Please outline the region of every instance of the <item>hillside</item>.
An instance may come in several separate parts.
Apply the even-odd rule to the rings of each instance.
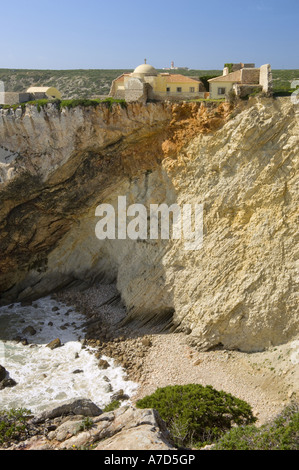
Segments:
[[[25,90],[31,86],[43,86],[50,85],[59,89],[62,94],[64,99],[89,98],[96,98],[109,93],[111,84],[113,80],[123,73],[130,72],[133,70],[39,70],[24,70],[0,69],[0,81],[4,82],[6,91],[20,92]],[[289,91],[292,80],[299,79],[299,70],[273,70],[274,91]],[[216,76],[222,74],[222,70],[178,70],[171,73],[179,73],[193,77],[212,76]]]

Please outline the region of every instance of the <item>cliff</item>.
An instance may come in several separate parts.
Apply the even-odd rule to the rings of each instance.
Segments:
[[[2,304],[39,297],[70,285],[81,287],[97,282],[111,282],[115,280],[128,312],[127,321],[138,326],[146,324],[178,329],[190,334],[190,342],[207,349],[221,345],[246,351],[255,351],[288,341],[296,336],[298,324],[296,293],[298,274],[296,251],[298,216],[298,111],[289,99],[257,99],[244,104],[237,114],[226,103],[217,107],[197,104],[157,104],[120,106],[58,110],[54,105],[40,110],[28,105],[25,110],[2,110],[0,117],[0,224],[1,228],[0,285]],[[182,240],[98,240],[95,235],[96,218],[95,211],[98,204],[109,203],[117,209],[118,196],[126,196],[129,204],[204,204],[204,240],[202,250],[186,251]]]

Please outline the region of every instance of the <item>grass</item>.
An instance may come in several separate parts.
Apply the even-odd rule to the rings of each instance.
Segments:
[[[27,105],[32,106],[36,106],[39,113],[49,104],[55,105],[59,110],[65,108],[69,109],[73,109],[77,107],[91,107],[95,108],[101,105],[105,105],[111,110],[114,104],[119,104],[122,108],[126,108],[126,101],[121,99],[105,98],[107,99],[93,99],[95,100],[87,99],[57,100],[59,99],[51,100],[43,99],[39,100],[31,101],[25,103],[13,105],[6,105],[0,106],[4,109],[10,109],[15,110],[21,107],[24,111]]]

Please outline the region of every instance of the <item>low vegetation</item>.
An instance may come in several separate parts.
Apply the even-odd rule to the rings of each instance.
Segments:
[[[103,412],[106,413],[114,411],[118,409],[121,405],[120,401],[116,400],[113,401],[104,408]]]
[[[284,409],[280,415],[271,422],[258,428],[254,425],[250,426],[243,426],[234,428],[224,435],[216,444],[215,450],[299,450],[299,404],[293,403]]]
[[[115,104],[120,104],[124,109],[126,106],[126,102],[122,99],[107,98],[105,99],[97,99],[93,100],[87,99],[79,99],[67,100],[63,100],[56,104],[61,108],[66,108],[71,109],[79,106],[86,107],[96,107],[101,104],[107,105],[109,109],[110,108]]]
[[[287,96],[291,95],[296,87],[292,86],[297,79],[299,82],[299,70],[294,69],[294,70],[272,70],[273,80],[273,92],[275,96]]]
[[[274,420],[260,427],[255,426],[256,420],[249,404],[233,396],[222,391],[216,391],[210,386],[205,387],[192,384],[183,386],[170,386],[158,389],[155,393],[142,399],[137,402],[137,408],[153,408],[157,410],[165,422],[177,447],[201,448],[205,445],[212,445],[212,450],[299,450],[299,403],[291,403]]]
[[[32,86],[45,86],[50,85],[58,89],[62,94],[63,99],[100,99],[109,94],[112,81],[124,73],[129,73],[133,71],[132,69],[118,69],[62,70],[36,70],[14,69],[0,69],[0,81],[4,81],[5,91],[18,92],[23,92]],[[212,76],[217,76],[223,72],[220,70],[174,70],[170,73],[178,73],[196,78],[207,75]],[[165,70],[160,70],[160,72],[165,72]]]
[[[295,402],[290,404],[272,421],[259,427],[255,425],[256,419],[253,415],[250,405],[227,393],[214,390],[211,386],[205,387],[198,385],[191,384],[183,386],[170,386],[158,389],[155,393],[137,402],[137,408],[153,408],[157,410],[166,423],[172,438],[178,448],[201,448],[207,444],[212,444],[211,450],[299,450],[299,404]],[[37,434],[38,430],[33,427],[31,421],[32,415],[29,410],[24,408],[0,411],[0,448],[5,449],[16,443],[20,443]],[[87,417],[83,419],[76,430],[76,434],[90,430],[94,424],[92,419]],[[106,407],[104,412],[114,411],[120,406],[120,402],[116,401]]]
[[[28,105],[37,107],[38,112],[41,112],[47,105],[51,104],[56,106],[60,110],[64,108],[71,109],[78,107],[91,107],[95,108],[100,105],[107,106],[110,110],[114,104],[119,104],[122,108],[126,108],[126,101],[121,99],[107,98],[105,99],[97,99],[93,100],[89,99],[82,99],[62,100],[56,99],[52,100],[42,99],[14,105],[6,105],[0,106],[4,109],[10,109],[15,110],[21,107],[22,110],[25,110],[26,106]]]
[[[92,428],[94,424],[91,418],[89,417],[85,417],[87,418],[84,418],[78,427],[76,431],[76,434],[78,434],[82,432],[88,431],[88,430],[92,429]]]
[[[29,410],[21,408],[22,409],[15,409],[4,411],[0,411],[0,446],[7,445],[24,440],[28,437],[28,421],[31,416],[31,412]]]
[[[128,70],[38,70],[12,69],[0,69],[0,80],[4,82],[6,91],[23,92],[32,86],[46,86],[50,84],[55,87],[61,92],[64,99],[97,99],[109,94],[112,80],[113,80],[123,73],[130,71]]]
[[[240,426],[254,424],[256,421],[249,404],[229,394],[222,391],[217,391],[210,386],[204,387],[200,385],[191,384],[182,386],[169,386],[164,388],[160,388],[153,394],[138,401],[136,405],[139,408],[152,408],[157,410],[169,429],[171,436],[177,447],[196,447],[200,448],[206,444],[211,444],[215,442],[223,435],[235,425]]]

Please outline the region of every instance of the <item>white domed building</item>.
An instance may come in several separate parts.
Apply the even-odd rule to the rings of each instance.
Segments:
[[[147,64],[145,59],[145,63],[140,65],[131,73],[122,75],[113,81],[110,92],[110,96],[117,99],[124,99],[128,102],[132,102],[136,101],[145,103],[149,100],[159,101],[168,100],[176,101],[195,98],[203,98],[206,94],[203,86],[199,79],[188,77],[180,74],[160,73],[151,65]]]
[[[135,70],[131,76],[142,78],[147,77],[157,77],[158,75],[158,73],[154,67],[146,63],[143,64],[138,66]]]

